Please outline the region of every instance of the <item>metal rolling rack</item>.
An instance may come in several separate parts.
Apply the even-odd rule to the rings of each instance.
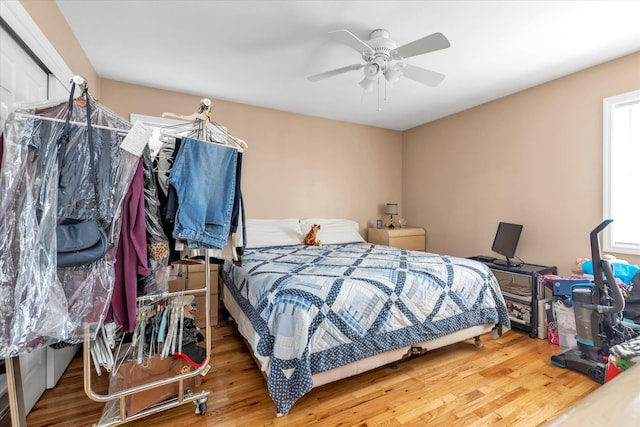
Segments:
[[[198,375],[204,376],[210,368],[211,346],[211,326],[210,313],[211,309],[210,296],[210,257],[209,252],[205,250],[205,288],[195,289],[188,289],[188,265],[194,264],[186,260],[177,261],[186,267],[185,290],[150,296],[141,296],[138,300],[150,300],[182,295],[198,294],[205,293],[205,329],[206,358],[203,365],[193,371],[113,393],[104,395],[96,393],[93,389],[91,383],[90,348],[86,333],[83,350],[84,368],[84,384],[85,392],[90,399],[100,402],[108,402],[119,399],[120,407],[120,419],[100,426],[111,426],[142,418],[193,401],[196,405],[195,414],[205,415],[206,411],[206,401],[210,391],[203,391],[196,393],[185,394],[184,381]],[[189,116],[183,116],[170,113],[163,113],[163,117],[168,117],[189,122],[185,123],[191,135],[202,140],[209,140],[212,127],[218,132],[222,130],[225,136],[246,148],[246,143],[226,133],[226,130],[211,122],[210,117],[212,101],[205,97],[201,102],[197,112]],[[169,384],[178,382],[178,396],[143,410],[133,415],[126,415],[126,409],[125,398],[136,393],[142,393],[151,389]]]
[[[206,402],[210,391],[206,390],[195,393],[185,393],[184,381],[198,375],[206,375],[210,368],[211,346],[210,299],[210,258],[207,250],[205,256],[205,288],[163,293],[159,295],[138,297],[138,301],[159,299],[182,295],[198,294],[205,293],[205,307],[206,313],[205,330],[206,358],[203,365],[193,371],[108,394],[103,395],[95,392],[92,387],[90,345],[87,332],[85,336],[83,350],[84,380],[84,387],[86,395],[92,400],[105,403],[119,399],[120,418],[99,426],[114,426],[138,419],[191,402],[195,403],[196,407],[195,414],[205,415],[206,411]],[[127,415],[126,410],[125,397],[138,393],[143,393],[154,388],[170,384],[178,382],[178,396],[152,406],[132,415]],[[188,278],[188,264],[185,264]]]

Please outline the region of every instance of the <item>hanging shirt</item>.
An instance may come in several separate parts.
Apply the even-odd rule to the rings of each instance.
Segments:
[[[133,332],[135,328],[137,303],[138,278],[149,275],[146,240],[143,163],[141,159],[123,202],[121,236],[116,254],[115,273],[115,280],[109,308],[105,321],[109,323],[112,319],[117,325],[122,327],[122,332]]]

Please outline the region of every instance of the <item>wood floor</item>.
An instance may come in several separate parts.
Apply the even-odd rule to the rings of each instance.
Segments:
[[[598,384],[578,373],[552,365],[548,359],[560,348],[544,340],[530,338],[523,332],[509,331],[496,340],[487,335],[482,337],[484,347],[477,349],[470,340],[430,352],[423,356],[398,363],[396,369],[384,367],[314,389],[296,403],[287,416],[277,417],[264,380],[233,326],[223,322],[213,333],[212,369],[202,381],[202,388],[210,391],[206,415],[194,415],[195,405],[191,403],[127,424],[133,426],[296,426],[310,425],[331,426],[394,426],[399,425],[422,426],[535,426],[542,425],[597,388]],[[83,388],[82,356],[80,351],[56,387],[46,392],[26,419],[29,426],[88,426],[99,422],[105,404],[93,402],[85,394]]]

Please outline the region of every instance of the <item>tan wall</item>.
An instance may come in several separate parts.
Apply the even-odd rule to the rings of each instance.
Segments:
[[[54,1],[20,0],[22,4],[73,72],[87,77],[92,94],[112,110],[129,120],[131,113],[158,116],[165,111],[188,115],[196,109],[202,97],[211,97],[214,102],[214,120],[228,127],[230,132],[247,141],[249,147],[244,156],[242,185],[248,217],[259,218],[300,217],[344,217],[356,220],[360,223],[362,233],[381,216],[385,202],[401,202],[402,134],[398,132],[322,119],[216,100],[209,94],[187,95],[99,78],[62,15]]]
[[[503,221],[519,223],[525,225],[516,255],[527,262],[548,265],[557,265],[561,274],[568,274],[577,257],[590,256],[589,233],[602,219],[602,136],[603,132],[602,103],[604,98],[640,88],[640,53],[636,53],[480,106],[404,132],[403,137],[403,195],[405,216],[409,223],[425,227],[428,231],[428,251],[463,256],[492,253],[490,249],[498,222]],[[638,264],[640,257],[617,254],[619,258]]]
[[[359,221],[364,237],[364,229],[374,224],[378,214],[382,214],[383,204],[390,201],[401,203],[402,136],[400,132],[295,114],[213,99],[213,120],[227,127],[230,133],[245,140],[250,145],[243,158],[242,186],[247,218],[342,217]],[[128,119],[131,113],[159,116],[166,111],[184,115],[192,114],[199,105],[200,99],[208,95],[195,96],[103,79],[101,101],[115,112]]]

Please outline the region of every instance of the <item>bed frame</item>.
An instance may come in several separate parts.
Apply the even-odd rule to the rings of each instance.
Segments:
[[[482,347],[480,335],[490,333],[493,338],[501,336],[505,327],[501,325],[489,324],[483,324],[463,329],[436,339],[417,343],[394,350],[388,351],[347,364],[337,368],[312,375],[313,388],[343,379],[383,366],[414,356],[424,354],[432,350],[474,338],[474,343],[477,348]],[[266,374],[264,366],[265,359],[253,353],[252,338],[258,336],[247,317],[238,305],[228,289],[223,279],[222,294],[224,306],[230,314],[261,372],[266,380]],[[276,408],[278,416],[283,416]]]

